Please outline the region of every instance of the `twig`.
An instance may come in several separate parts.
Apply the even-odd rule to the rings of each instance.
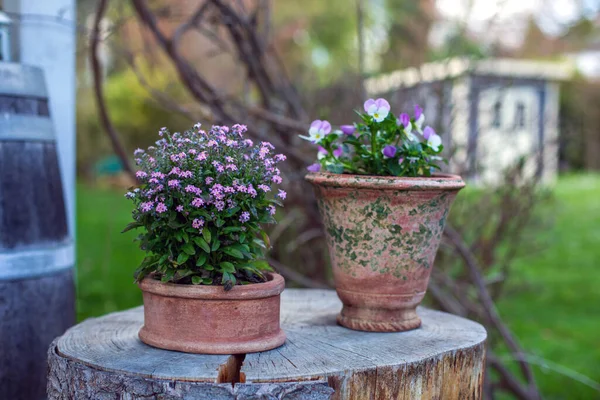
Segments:
[[[459,255],[463,258],[477,292],[478,297],[486,313],[486,317],[495,327],[499,332],[510,350],[518,356],[523,354],[519,346],[508,329],[499,316],[494,303],[481,276],[477,262],[469,249],[458,232],[448,224],[445,229],[444,234],[454,246]],[[529,364],[522,361],[518,364],[528,384],[528,394],[533,398],[539,398],[539,391],[535,383],[535,379]]]
[[[100,24],[105,13],[108,0],[99,0],[90,41],[90,60],[93,72],[94,88],[96,102],[101,122],[111,142],[113,148],[120,160],[126,172],[135,180],[135,174],[125,150],[119,138],[119,135],[112,123],[109,116],[104,97],[101,68],[97,53],[98,51],[100,28]]]
[[[317,281],[311,279],[299,273],[293,269],[270,257],[268,260],[269,263],[286,278],[304,287],[316,289],[330,289],[331,287],[327,285]]]

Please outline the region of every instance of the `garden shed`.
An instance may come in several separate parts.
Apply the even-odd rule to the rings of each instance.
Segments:
[[[400,109],[411,109],[417,103],[423,107],[427,119],[442,136],[446,153],[454,155],[449,170],[461,173],[473,183],[495,184],[502,177],[502,171],[515,164],[524,157],[526,161],[525,167],[528,174],[536,174],[546,183],[554,182],[558,171],[558,145],[559,83],[571,75],[571,64],[513,59],[496,59],[474,60],[457,58],[384,74],[367,79],[365,83],[366,90],[370,97],[385,97],[396,107]]]

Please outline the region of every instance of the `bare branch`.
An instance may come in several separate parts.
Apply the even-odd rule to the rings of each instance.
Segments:
[[[494,303],[488,291],[479,269],[478,263],[458,232],[448,224],[445,229],[444,234],[455,247],[456,251],[463,259],[477,292],[478,298],[485,310],[487,319],[499,332],[509,348],[516,356],[520,356],[523,352],[517,342],[499,316]],[[528,383],[528,392],[534,399],[539,397],[533,373],[528,363],[521,361],[519,365],[522,373]]]
[[[305,287],[316,289],[330,289],[331,287],[320,282],[311,279],[299,273],[292,268],[287,266],[272,258],[269,258],[268,262],[279,272],[286,278],[293,282]]]
[[[105,13],[108,0],[99,0],[90,41],[90,58],[93,74],[95,97],[100,119],[105,131],[109,137],[113,148],[120,160],[126,172],[135,180],[135,174],[125,150],[120,140],[118,133],[111,122],[105,102],[102,81],[102,73],[100,63],[98,57],[98,50],[100,30],[100,24]]]

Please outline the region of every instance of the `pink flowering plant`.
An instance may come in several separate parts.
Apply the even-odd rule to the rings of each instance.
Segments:
[[[245,126],[237,124],[230,128],[226,126],[214,126],[206,133],[197,123],[191,131],[171,134],[163,127],[158,134],[163,137],[146,151],[139,149],[134,152],[139,170],[136,175],[141,185],[125,195],[134,202],[133,221],[125,229],[143,228],[143,233],[138,236],[140,248],[148,253],[134,275],[138,282],[150,273],[164,282],[211,285],[222,284],[227,291],[237,284],[257,283],[266,281],[265,271],[271,270],[263,256],[270,242],[261,224],[274,223],[276,208],[286,196],[286,192],[273,188],[283,182],[277,164],[286,159],[283,154],[275,154],[273,145],[265,141],[256,145],[249,139],[244,139]]]
[[[318,162],[308,167],[309,172],[326,171],[339,174],[346,173],[385,176],[430,176],[436,170],[440,169],[439,163],[445,160],[439,155],[443,150],[442,140],[430,126],[423,127],[425,117],[420,106],[416,106],[412,117],[405,113],[394,115],[388,102],[383,98],[367,100],[364,104],[364,112],[357,112],[362,122],[351,125],[341,125],[339,130],[334,130],[328,121],[317,120],[313,121],[308,132],[310,136],[299,136],[318,146]]]

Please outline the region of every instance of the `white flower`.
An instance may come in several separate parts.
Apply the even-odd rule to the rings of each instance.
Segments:
[[[436,134],[432,134],[427,141],[428,146],[437,152],[439,150],[439,146],[442,144],[442,140],[440,136]]]
[[[331,132],[331,124],[327,121],[316,120],[312,122],[308,132],[310,136],[304,136],[300,135],[301,138],[309,141],[313,143],[317,143],[322,140],[325,136]]]
[[[364,109],[367,114],[373,117],[376,122],[382,122],[388,115],[390,111],[390,106],[388,102],[382,98],[376,99],[378,100],[368,99],[364,104]]]

